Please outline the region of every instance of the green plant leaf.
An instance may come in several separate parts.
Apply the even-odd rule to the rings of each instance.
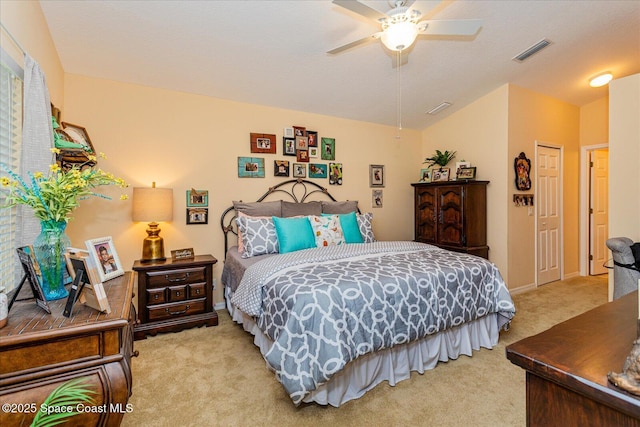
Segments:
[[[86,378],[75,378],[62,384],[52,391],[50,395],[46,398],[41,407],[52,407],[75,406],[80,403],[93,403],[92,395],[97,392],[86,386]],[[47,427],[59,425],[66,421],[66,419],[79,413],[75,411],[70,412],[50,413],[38,411],[31,424],[31,427]]]

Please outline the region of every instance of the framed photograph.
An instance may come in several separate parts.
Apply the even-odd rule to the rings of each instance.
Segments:
[[[284,138],[293,139],[295,136],[293,127],[286,127],[288,128],[284,128],[283,133]]]
[[[458,179],[457,177],[461,168],[467,168],[471,167],[471,166],[470,162],[462,161],[458,162],[456,162],[455,173],[455,174],[453,177],[453,179]]]
[[[294,163],[293,166],[293,177],[296,178],[306,178],[306,165],[303,163]]]
[[[476,167],[462,167],[457,170],[457,173],[456,180],[474,180],[476,177]]]
[[[312,158],[318,158],[319,156],[319,148],[317,147],[309,147],[308,151],[309,153],[309,157]]]
[[[276,154],[276,136],[272,134],[250,133],[250,137],[251,153],[265,153]]]
[[[329,185],[342,185],[343,178],[342,169],[342,163],[329,163]]]
[[[421,182],[430,183],[432,179],[432,174],[431,169],[421,169],[420,174],[420,178],[419,182]]]
[[[186,195],[187,199],[186,206],[189,207],[208,207],[208,190],[196,190],[192,188],[191,190],[186,190]]]
[[[370,165],[370,187],[385,187],[384,174],[384,165]]]
[[[283,154],[285,155],[292,156],[296,156],[295,138],[284,137],[283,140]]]
[[[246,157],[238,157],[238,177],[243,178],[265,178],[265,169],[264,158]]]
[[[327,178],[327,165],[325,164],[311,163],[309,165],[309,178]]]
[[[298,149],[297,151],[296,149],[297,158],[295,159],[299,162],[304,162],[308,163],[309,161],[309,157],[308,150],[306,149],[302,150]]]
[[[23,269],[24,273],[22,280],[16,289],[8,305],[8,310],[10,310],[20,291],[25,281],[29,282],[31,290],[37,306],[41,308],[48,313],[52,312],[45,298],[40,279],[35,270],[40,271],[39,266],[36,260],[32,246],[24,246],[16,249],[18,257]]]
[[[449,181],[449,177],[450,169],[448,168],[441,168],[439,169],[433,169],[432,172],[432,182],[436,182]]]
[[[186,217],[186,225],[197,224],[208,224],[208,208],[187,208]]]
[[[104,282],[124,274],[124,270],[121,264],[111,237],[110,236],[85,241],[86,246],[92,259],[97,267],[98,274],[100,278],[100,282]]]
[[[274,160],[274,176],[289,177],[290,173],[290,165],[289,161],[281,160]]]
[[[524,191],[531,189],[531,181],[530,177],[531,161],[527,158],[525,153],[521,152],[518,157],[514,158],[515,179],[515,183],[517,190]]]
[[[295,140],[296,142],[296,149],[299,150],[307,150],[308,148],[308,138],[304,136],[296,136]]]
[[[327,138],[323,137],[321,140],[321,160],[335,160],[335,138]]]
[[[383,206],[383,190],[372,190],[372,207],[375,208],[382,208]]]
[[[307,130],[306,133],[308,140],[308,147],[317,147],[318,145],[318,132],[314,131],[311,131]]]
[[[88,152],[96,153],[93,145],[85,128],[81,126],[76,125],[66,122],[61,122],[60,124],[67,135],[76,143],[83,145]]]
[[[294,126],[293,125],[294,137],[302,136],[306,136],[306,127]]]

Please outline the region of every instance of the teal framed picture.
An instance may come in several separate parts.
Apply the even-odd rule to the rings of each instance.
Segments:
[[[248,157],[238,157],[238,177],[243,178],[265,178],[265,165],[264,158]]]
[[[191,190],[186,190],[186,195],[187,199],[186,206],[189,207],[208,207],[208,190],[196,190],[192,188]]]
[[[328,174],[327,164],[310,163],[309,166],[309,178],[327,178]]]

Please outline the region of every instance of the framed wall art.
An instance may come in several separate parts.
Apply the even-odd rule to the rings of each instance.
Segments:
[[[208,208],[187,208],[186,221],[186,225],[197,224],[208,224]]]
[[[311,131],[307,130],[306,133],[308,140],[308,146],[311,147],[317,147],[318,145],[318,132],[315,131]]]
[[[295,138],[284,137],[283,140],[283,154],[285,155],[292,156],[296,156]]]
[[[319,156],[319,148],[317,147],[309,147],[308,151],[310,159],[311,158],[318,158]]]
[[[110,236],[85,241],[86,246],[92,259],[97,268],[101,283],[124,274],[124,270],[121,264],[111,237]]]
[[[309,178],[327,178],[327,164],[311,163],[309,165]]]
[[[294,126],[293,125],[294,137],[302,136],[306,136],[306,127]]]
[[[281,160],[274,160],[274,176],[287,177],[289,177],[290,173],[290,165],[289,161]]]
[[[295,140],[296,142],[295,146],[297,150],[307,150],[309,146],[308,143],[308,138],[305,136],[296,136]]]
[[[385,187],[384,170],[384,165],[370,165],[369,179],[370,183],[370,187]]]
[[[238,157],[238,177],[243,178],[265,178],[265,169],[264,158],[246,157]]]
[[[208,207],[208,190],[196,190],[192,188],[191,190],[186,190],[186,196],[187,200],[186,205],[188,207]]]
[[[272,134],[254,133],[250,133],[250,137],[251,153],[263,153],[276,154],[276,136]]]
[[[294,163],[293,166],[293,177],[296,178],[306,178],[306,164],[302,163]]]
[[[329,138],[321,137],[321,160],[335,160],[335,138]]]
[[[375,190],[376,189],[372,190],[372,207],[375,208],[382,208],[383,206],[383,190],[379,189]]]
[[[309,154],[307,149],[299,149],[295,151],[297,156],[296,160],[299,162],[309,162]]]
[[[295,136],[294,129],[291,127],[286,127],[288,128],[284,128],[283,133],[284,138],[289,138],[293,139]]]
[[[518,157],[514,158],[515,180],[515,184],[517,189],[521,191],[525,191],[531,189],[531,181],[530,177],[531,161],[526,156],[524,152],[521,152]]]
[[[329,163],[329,185],[342,185],[343,178],[342,167],[342,163]]]

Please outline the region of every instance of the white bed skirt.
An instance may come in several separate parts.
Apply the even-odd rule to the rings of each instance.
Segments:
[[[422,373],[433,368],[440,362],[456,359],[461,355],[472,356],[472,351],[482,347],[491,349],[497,344],[499,337],[497,314],[492,314],[482,318],[416,341],[362,356],[346,365],[344,369],[305,398],[303,402],[330,405],[337,407],[349,401],[360,397],[380,383],[387,380],[392,387],[401,381],[409,378],[412,371]],[[254,342],[259,348],[263,356],[269,351],[273,341],[260,330],[253,318],[230,305],[231,297],[227,295],[227,307],[233,320],[242,325],[245,330],[254,335]]]

